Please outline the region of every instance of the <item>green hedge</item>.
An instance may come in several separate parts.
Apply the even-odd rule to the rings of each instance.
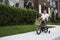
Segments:
[[[51,22],[54,23],[55,21],[54,12],[53,10],[51,17]]]
[[[13,7],[6,5],[4,5],[0,4],[0,26],[9,25],[13,25],[26,24],[34,24],[36,17],[36,13],[38,13],[34,10],[29,9],[25,9]]]

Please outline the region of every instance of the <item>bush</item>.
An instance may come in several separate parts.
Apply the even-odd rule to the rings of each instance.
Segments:
[[[54,11],[53,10],[51,17],[51,22],[54,23],[55,23],[55,19],[56,20],[54,15]]]
[[[4,5],[0,4],[0,26],[9,25],[13,25],[26,24],[34,24],[36,17],[36,13],[38,13],[34,10],[28,9],[24,9],[13,7],[6,5]]]

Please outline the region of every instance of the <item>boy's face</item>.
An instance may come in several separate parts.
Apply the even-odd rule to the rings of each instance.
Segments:
[[[47,12],[48,11],[44,10],[43,13],[46,14]]]

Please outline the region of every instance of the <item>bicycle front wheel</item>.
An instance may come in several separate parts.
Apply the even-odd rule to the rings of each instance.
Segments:
[[[36,33],[39,35],[41,32],[41,28],[39,27],[36,28]]]

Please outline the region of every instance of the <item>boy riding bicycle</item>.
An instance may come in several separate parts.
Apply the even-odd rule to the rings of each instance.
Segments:
[[[46,32],[44,33],[49,32],[50,34],[50,31],[48,31],[47,22],[48,22],[49,14],[48,15],[46,10],[43,10],[43,14],[42,12],[41,17],[38,18],[38,20],[40,23],[41,24],[37,27],[36,32],[38,34],[42,33],[40,32]]]
[[[46,10],[43,10],[43,14],[42,12],[41,17],[44,21],[45,23],[46,26],[48,21],[49,15],[49,13],[48,15]]]
[[[48,15],[46,10],[43,10],[43,14],[42,12],[40,19],[41,18],[43,23],[44,20],[45,26],[46,26],[48,21],[49,15],[49,13]]]
[[[39,19],[37,20],[39,20],[42,31],[43,31],[44,28],[47,27],[48,17],[49,19],[49,13],[48,15],[46,10],[43,10],[43,14],[42,12],[41,17],[39,17]]]

